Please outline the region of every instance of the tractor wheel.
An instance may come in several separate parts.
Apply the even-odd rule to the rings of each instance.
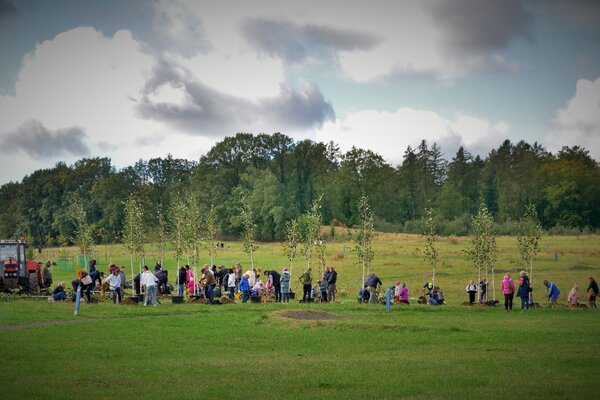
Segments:
[[[30,273],[28,277],[28,292],[31,294],[37,293],[39,289],[39,285],[38,278],[36,273]]]

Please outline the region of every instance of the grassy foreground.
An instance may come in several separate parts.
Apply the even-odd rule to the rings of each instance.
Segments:
[[[158,308],[109,304],[82,304],[80,317],[73,317],[73,304],[25,300],[0,302],[0,374],[3,378],[1,399],[103,399],[126,398],[196,399],[323,399],[452,399],[456,398],[499,399],[574,399],[593,398],[598,390],[600,342],[596,339],[600,326],[600,311],[566,309],[566,296],[573,283],[579,283],[581,302],[587,302],[584,293],[590,276],[600,279],[600,236],[545,237],[533,271],[534,299],[544,305],[542,279],[552,280],[561,288],[560,307],[507,313],[502,308],[463,307],[467,280],[478,278],[463,256],[468,238],[438,238],[440,261],[435,282],[443,288],[449,305],[436,308],[414,304],[395,308],[388,314],[383,306],[357,305],[354,298],[361,284],[361,270],[350,251],[351,241],[341,233],[327,243],[326,262],[338,269],[338,288],[348,293],[337,297],[340,304],[244,304],[213,306],[197,304],[172,305],[166,298]],[[422,256],[423,238],[409,235],[377,234],[374,243],[375,257],[373,268],[387,286],[398,280],[406,282],[412,298],[418,297],[421,285],[432,277]],[[519,273],[518,255],[515,238],[499,237],[495,297],[502,298],[499,287],[503,272]],[[254,258],[261,270],[288,265],[279,243],[262,243]],[[107,271],[108,261],[125,265],[130,276],[129,255],[119,246],[96,246],[99,270]],[[229,266],[240,260],[246,268],[250,265],[239,243],[229,241],[214,261]],[[348,318],[311,321],[292,319],[281,314],[282,310],[303,311],[325,311]],[[70,282],[76,272],[55,268],[53,280]],[[74,252],[75,248],[45,250],[38,259],[56,259],[59,253]],[[296,279],[307,262],[299,257],[294,268],[294,292],[301,292]],[[148,265],[158,257],[154,246],[148,245]],[[174,273],[175,262],[171,253],[163,264]]]
[[[482,398],[573,399],[593,397],[598,388],[600,343],[596,339],[600,321],[600,312],[587,310],[545,309],[506,313],[501,308],[434,307],[415,305],[396,307],[388,314],[382,306],[347,304],[326,305],[276,304],[254,304],[213,306],[197,304],[172,305],[164,301],[160,307],[116,306],[109,303],[83,304],[80,318],[73,317],[73,303],[47,303],[20,300],[0,303],[0,374],[3,378],[2,399],[75,399],[153,398],[194,399],[212,398],[231,399],[334,398],[359,399],[449,399],[471,397]],[[306,321],[291,319],[280,314],[281,310],[320,310],[350,317],[323,321]]]

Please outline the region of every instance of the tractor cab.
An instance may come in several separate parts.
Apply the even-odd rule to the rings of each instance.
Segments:
[[[22,240],[0,240],[0,290],[8,290],[16,288],[20,286],[31,292],[37,290],[41,276],[40,266],[34,261],[26,261],[26,251],[27,243]]]

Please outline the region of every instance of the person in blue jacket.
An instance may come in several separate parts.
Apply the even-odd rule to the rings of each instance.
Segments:
[[[243,293],[243,296],[242,303],[246,303],[250,297],[250,289],[249,280],[248,282],[249,275],[245,273],[242,277],[238,287],[239,291]]]
[[[521,311],[529,308],[529,300],[531,289],[529,278],[527,275],[526,271],[521,271],[520,273],[519,288],[518,286],[517,296],[521,298]]]
[[[547,287],[548,291],[547,295],[548,299],[551,299],[552,303],[556,305],[558,297],[561,293],[558,287],[552,282],[545,280],[543,282],[546,287]]]

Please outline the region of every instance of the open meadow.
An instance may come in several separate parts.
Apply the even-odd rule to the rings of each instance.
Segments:
[[[543,237],[541,253],[533,272],[534,299],[544,306],[521,313],[516,309],[507,314],[502,307],[467,307],[460,304],[467,299],[465,285],[477,276],[464,258],[468,238],[438,238],[441,262],[435,278],[446,294],[448,305],[440,308],[422,305],[394,306],[389,314],[384,306],[356,304],[361,272],[342,231],[327,243],[327,260],[339,273],[338,287],[349,294],[338,296],[339,304],[237,304],[231,305],[173,304],[165,297],[157,308],[126,305],[117,306],[107,301],[82,305],[80,317],[73,317],[74,303],[50,303],[42,301],[5,299],[0,305],[0,373],[4,378],[2,398],[74,399],[129,398],[225,399],[338,398],[350,399],[401,398],[413,399],[492,398],[549,398],[582,399],[596,396],[598,389],[600,342],[595,338],[600,327],[600,311],[566,308],[566,296],[573,283],[578,283],[582,303],[589,276],[600,277],[600,236]],[[387,286],[398,280],[406,282],[412,299],[431,275],[419,249],[424,247],[422,237],[398,234],[377,234],[374,243],[375,256],[373,269]],[[503,272],[518,272],[515,238],[499,237],[495,297],[501,298],[499,287]],[[260,243],[255,259],[259,268],[279,268],[287,264],[280,243]],[[121,247],[96,247],[99,269],[106,271],[108,259],[126,266],[129,275],[129,257]],[[215,262],[229,266],[238,261],[248,268],[248,262],[240,243],[226,242]],[[562,291],[558,307],[545,307],[542,279],[554,281]],[[299,257],[294,268],[295,292],[300,290],[297,280],[306,261]],[[56,267],[54,280],[72,280],[76,272],[60,270]],[[57,249],[48,249],[39,258],[57,258]],[[148,246],[148,264],[154,265],[156,250]],[[164,263],[167,269],[175,271],[171,254]]]

